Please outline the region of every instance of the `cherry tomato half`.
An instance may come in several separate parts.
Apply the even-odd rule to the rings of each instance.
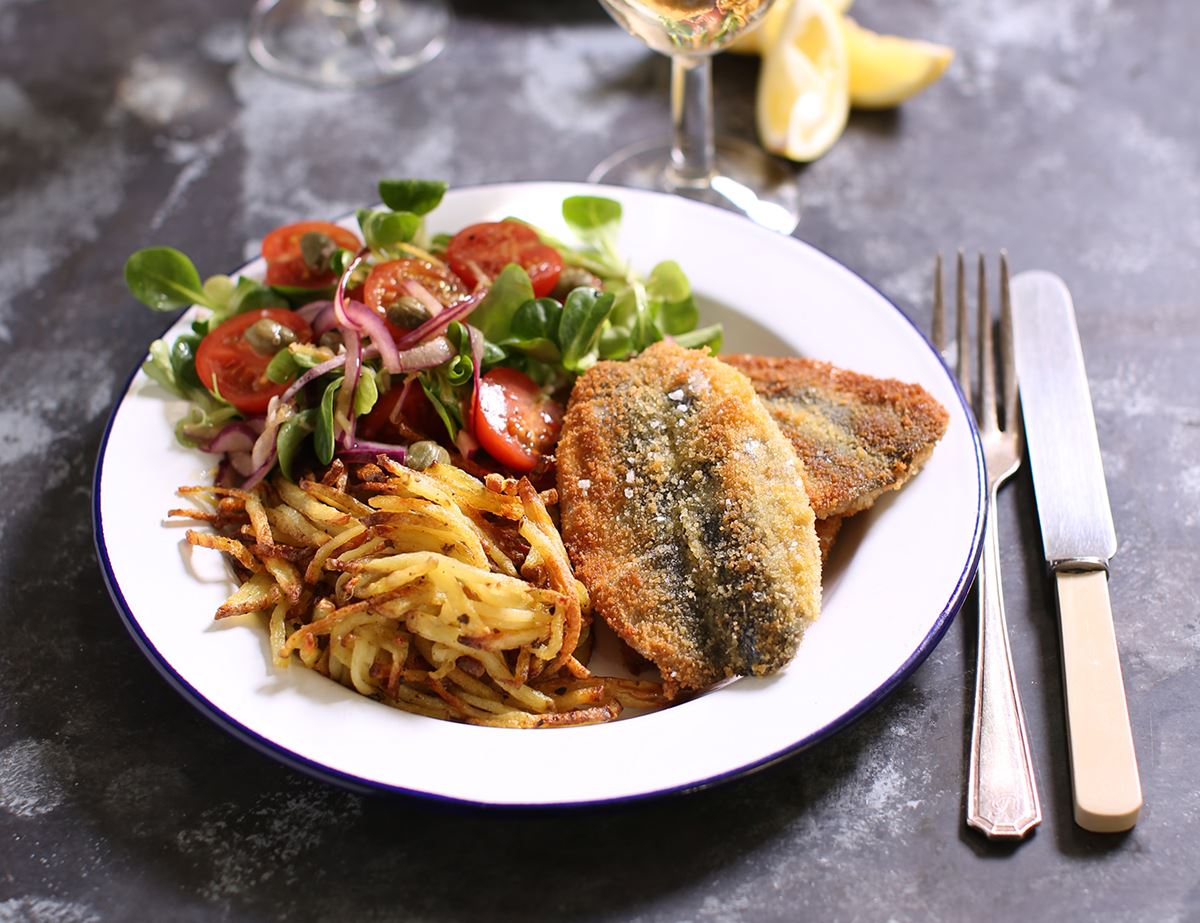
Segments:
[[[563,409],[557,402],[544,396],[537,384],[520,371],[499,366],[485,374],[480,381],[472,421],[473,432],[484,449],[499,462],[515,472],[524,473],[533,469],[543,455],[553,450],[561,428]]]
[[[333,223],[317,221],[307,221],[282,226],[272,231],[263,239],[262,254],[268,264],[266,278],[267,284],[312,288],[325,288],[337,282],[337,275],[332,272],[316,272],[304,259],[301,249],[301,240],[306,233],[319,233],[331,238],[337,247],[358,252],[361,246],[360,239],[352,232]]]
[[[470,289],[480,280],[475,269],[493,279],[508,263],[518,263],[529,273],[535,296],[544,297],[554,289],[563,268],[562,257],[554,248],[541,243],[535,230],[516,221],[476,223],[464,229],[452,238],[447,247],[446,256],[451,268]]]
[[[398,383],[380,397],[367,415],[358,419],[357,432],[369,440],[394,442],[398,440],[411,442],[413,438],[434,439],[445,436],[445,428],[419,382],[413,382],[406,392],[402,384]],[[397,411],[397,405],[403,396],[403,402]]]
[[[460,281],[449,271],[423,260],[404,258],[381,263],[373,267],[365,283],[363,297],[367,305],[386,319],[387,307],[408,293],[403,283],[407,280],[412,280],[420,284],[446,308],[470,297]],[[394,336],[399,337],[408,332],[408,328],[400,327],[389,322],[388,326]]]
[[[240,314],[217,326],[202,339],[196,351],[195,360],[197,375],[207,388],[215,386],[221,396],[243,413],[253,415],[265,412],[271,397],[281,394],[287,389],[289,383],[275,383],[266,378],[265,369],[273,357],[258,352],[245,337],[246,330],[259,320],[267,318],[291,329],[296,335],[297,341],[306,342],[312,339],[311,328],[305,320],[291,311],[275,307]]]

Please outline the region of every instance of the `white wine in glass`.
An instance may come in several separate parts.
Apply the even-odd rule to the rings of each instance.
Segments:
[[[725,47],[739,34],[756,23],[773,0],[613,0],[601,0],[621,25],[656,51],[669,55],[680,53],[709,53]]]
[[[248,47],[252,58],[265,69],[280,76],[323,88],[346,89],[376,85],[401,77],[434,58],[444,47],[451,17],[444,0],[257,0],[251,15]]]
[[[794,173],[755,145],[734,139],[714,139],[711,57],[759,22],[774,0],[599,0],[620,25],[651,48],[672,58],[671,103],[673,134],[671,142],[640,143],[616,152],[594,169],[590,181],[668,191],[713,204],[742,214],[759,224],[787,234],[795,229],[800,215]]]

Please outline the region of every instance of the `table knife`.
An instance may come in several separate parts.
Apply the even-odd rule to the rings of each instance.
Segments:
[[[1118,548],[1103,470],[1089,389],[1071,296],[1063,280],[1052,273],[1037,271],[1018,274],[1011,282],[1015,353],[1021,404],[1045,557],[1056,582],[1061,635],[1064,691],[1076,824],[1093,832],[1127,831],[1136,823],[1143,800],[1113,623],[1108,587],[1108,564]]]

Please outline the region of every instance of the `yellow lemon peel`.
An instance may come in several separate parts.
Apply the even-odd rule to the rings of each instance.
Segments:
[[[761,142],[768,151],[801,162],[815,160],[834,144],[846,125],[849,106],[848,67],[844,35],[838,16],[823,0],[793,0],[779,32],[764,53],[756,100],[756,120]]]
[[[850,17],[842,17],[842,24],[848,61],[850,104],[859,108],[889,108],[900,104],[940,78],[954,57],[954,50],[944,45],[875,33],[860,26]]]

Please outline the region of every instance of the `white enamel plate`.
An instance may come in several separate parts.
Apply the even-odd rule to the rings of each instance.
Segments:
[[[186,545],[182,526],[165,523],[166,510],[183,504],[175,488],[210,478],[213,457],[178,446],[171,429],[185,409],[143,375],[134,374],[108,425],[95,475],[94,510],[97,549],[113,598],[135,640],[171,683],[219,725],[292,766],[355,788],[400,791],[441,799],[492,805],[560,805],[614,801],[697,788],[758,768],[840,730],[873,706],[930,653],[964,600],[977,561],[984,516],[983,465],[978,439],[954,382],[911,321],[875,289],[829,257],[804,244],[757,227],[738,217],[683,199],[638,191],[560,183],[529,183],[454,189],[429,219],[431,230],[453,232],[470,223],[516,215],[569,238],[559,213],[567,195],[603,193],[624,205],[621,248],[643,272],[667,257],[680,261],[702,303],[702,323],[724,322],[725,350],[815,357],[868,374],[920,383],[950,410],[950,427],[923,471],[906,487],[846,524],[825,573],[823,611],[788,668],[772,678],[739,680],[677,706],[605,725],[541,730],[485,729],[411,715],[370,700],[300,666],[278,671],[271,665],[264,633],[238,619],[216,624],[211,616],[232,588],[220,554]]]

